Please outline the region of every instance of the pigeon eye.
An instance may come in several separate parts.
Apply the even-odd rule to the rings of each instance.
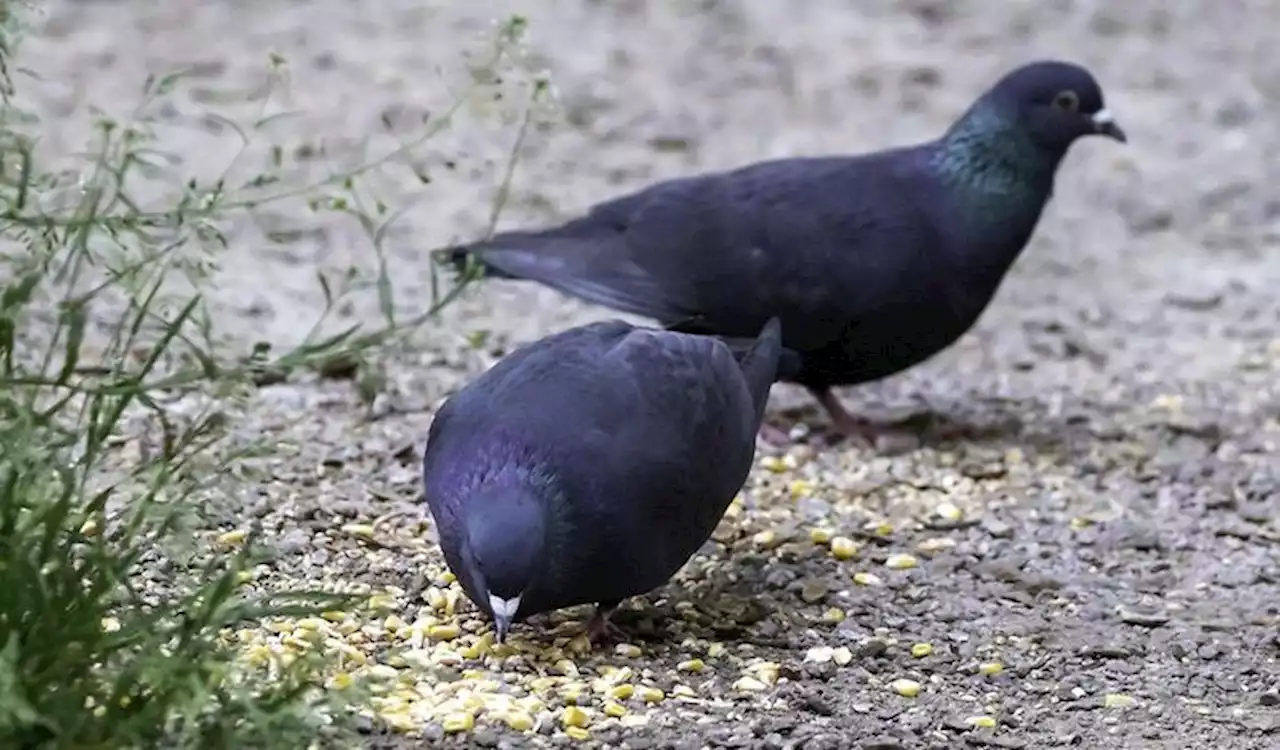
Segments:
[[[1079,100],[1077,94],[1073,91],[1069,90],[1065,90],[1058,93],[1053,100],[1053,107],[1069,112],[1076,112],[1079,106]]]

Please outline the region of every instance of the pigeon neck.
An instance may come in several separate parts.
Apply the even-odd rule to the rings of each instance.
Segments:
[[[1020,218],[1033,225],[1052,191],[1054,176],[1063,155],[1048,151],[1034,141],[1031,136],[1014,118],[990,102],[980,101],[951,127],[940,141],[934,155],[933,164],[939,175],[959,191],[973,217],[1005,225]]]

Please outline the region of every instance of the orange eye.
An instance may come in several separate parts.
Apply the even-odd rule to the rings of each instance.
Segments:
[[[1068,90],[1064,90],[1056,95],[1053,101],[1053,106],[1064,111],[1073,112],[1077,111],[1079,104],[1079,100],[1077,95],[1074,91]]]

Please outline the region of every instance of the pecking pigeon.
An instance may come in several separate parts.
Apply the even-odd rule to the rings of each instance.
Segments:
[[[533,280],[584,300],[653,319],[674,330],[752,338],[769,317],[781,318],[785,346],[799,353],[801,366],[785,380],[803,385],[825,408],[839,434],[870,438],[872,425],[848,412],[830,388],[881,379],[927,360],[960,338],[979,318],[1032,234],[1052,192],[1057,168],[1072,143],[1082,136],[1103,135],[1124,143],[1126,136],[1104,104],[1100,86],[1086,69],[1067,62],[1041,61],[1015,68],[988,90],[936,141],[862,155],[780,159],[726,171],[674,179],[595,205],[586,214],[542,231],[509,231],[474,244],[435,250],[460,269],[475,261],[492,277]],[[766,427],[765,437],[776,443],[780,431]]]
[[[430,427],[423,462],[424,491],[445,558],[471,600],[491,616],[500,642],[514,622],[533,614],[585,603],[598,605],[588,629],[593,641],[617,631],[607,618],[622,600],[664,584],[707,540],[748,475],[755,453],[755,440],[782,350],[780,322],[770,319],[750,346],[734,347],[715,337],[636,327],[619,320],[595,323],[556,333],[513,352],[445,401]]]

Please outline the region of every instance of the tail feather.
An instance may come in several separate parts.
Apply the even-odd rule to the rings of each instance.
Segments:
[[[478,273],[480,277],[514,280],[520,278],[501,269],[487,264],[478,250],[480,246],[474,245],[460,245],[438,249],[431,253],[460,276],[464,276],[469,273]]]
[[[755,403],[757,420],[762,419],[772,384],[779,379],[780,365],[792,365],[785,354],[789,351],[782,346],[781,323],[777,317],[771,317],[754,341],[739,357],[739,363]]]

